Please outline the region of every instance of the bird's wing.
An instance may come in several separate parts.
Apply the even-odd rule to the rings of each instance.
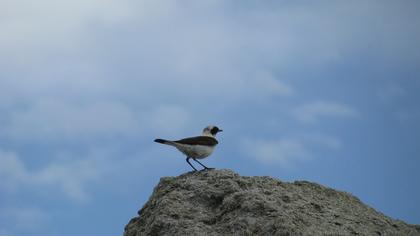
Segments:
[[[195,136],[197,137],[192,137],[174,141],[176,143],[192,145],[201,145],[210,146],[214,146],[218,144],[218,142],[215,138],[206,136]]]

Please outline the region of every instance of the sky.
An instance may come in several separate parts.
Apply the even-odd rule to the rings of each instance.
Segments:
[[[195,1],[153,0],[0,0],[0,236],[19,236],[122,235],[125,226],[147,200],[161,177],[179,175],[191,170],[182,154],[172,148],[152,142],[156,138],[177,139],[200,134],[205,125],[214,124],[225,131],[217,135],[219,143],[213,155],[202,161],[205,165],[219,169],[230,169],[244,176],[271,176],[283,181],[306,180],[351,193],[384,214],[414,224],[420,224],[420,173],[417,169],[420,165],[420,26],[420,2],[415,0],[396,1],[233,1],[211,0]]]

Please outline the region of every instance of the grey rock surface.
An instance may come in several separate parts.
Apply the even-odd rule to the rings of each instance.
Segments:
[[[162,178],[148,201],[139,212],[139,216],[132,219],[125,228],[124,236],[157,235],[405,235],[420,235],[420,227],[416,225],[409,225],[401,221],[392,219],[364,204],[357,198],[348,193],[334,190],[315,183],[304,181],[296,181],[292,183],[283,182],[269,177],[247,177],[241,176],[229,170],[208,170],[210,171],[191,172],[175,177],[166,177]]]

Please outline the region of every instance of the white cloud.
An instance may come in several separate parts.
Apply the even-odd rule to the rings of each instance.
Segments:
[[[335,102],[317,101],[315,102],[307,103],[292,110],[292,114],[301,122],[306,123],[314,123],[324,118],[336,117],[341,118],[352,118],[358,116],[358,112],[352,108],[346,105]]]
[[[320,134],[308,134],[300,137],[292,138],[264,139],[246,138],[240,144],[245,153],[244,154],[264,164],[274,164],[284,168],[292,168],[297,164],[315,158],[316,149],[320,148],[326,150],[337,150],[342,146],[340,141],[336,138],[328,135]]]
[[[4,131],[0,136],[7,139],[19,141],[30,141],[40,143],[50,143],[60,141],[69,141],[83,143],[86,145],[93,140],[115,139],[120,137],[131,138],[147,137],[152,134],[171,135],[179,134],[187,128],[193,126],[190,111],[183,107],[178,105],[164,104],[156,104],[155,106],[143,107],[130,106],[116,102],[95,102],[75,103],[59,100],[42,100],[39,102],[34,102],[31,106],[8,113],[9,117],[4,117],[8,121],[4,127]]]
[[[124,136],[135,135],[139,128],[138,119],[134,111],[120,103],[110,102],[100,102],[96,103],[79,105],[56,100],[44,100],[36,103],[26,109],[19,110],[9,114],[9,122],[3,135],[7,134],[11,138],[21,140],[36,140],[46,142],[63,139],[83,140],[101,137],[109,137],[122,135]]]
[[[21,207],[8,207],[2,208],[0,214],[0,218],[4,222],[10,222],[14,225],[9,225],[10,228],[16,228],[20,231],[24,231],[28,230],[31,231],[38,230],[44,227],[48,224],[49,218],[48,214],[40,208],[32,206],[28,207],[24,207],[20,206]],[[5,228],[4,232],[11,232],[11,230],[7,231]]]
[[[254,158],[259,161],[263,162],[265,164],[277,164],[285,168],[289,167],[297,162],[299,162],[306,159],[310,156],[308,151],[304,144],[301,141],[292,139],[263,140],[253,139],[245,139],[242,144],[247,155]]]
[[[191,120],[191,115],[189,111],[184,108],[180,106],[172,105],[162,105],[154,108],[146,112],[142,112],[142,123],[144,124],[145,128],[149,130],[149,133],[164,135],[175,135],[186,129],[187,127],[192,125]]]
[[[87,33],[91,24],[115,24],[123,21],[133,15],[134,12],[129,1],[103,0],[105,1],[92,0],[80,1],[65,1],[43,0],[35,2],[28,0],[13,1],[8,0],[0,2],[0,12],[2,16],[0,23],[2,30],[0,33],[0,48],[14,56],[11,59],[25,60],[24,56],[25,52],[30,56],[40,52],[42,48],[49,48],[49,50],[60,49],[74,49],[83,44],[85,39],[82,35]]]
[[[290,4],[285,6],[257,4],[252,8],[242,7],[238,13],[226,14],[232,6],[222,1],[206,1],[199,4],[190,1],[183,3],[176,1],[150,1],[112,0],[62,1],[42,0],[34,2],[26,0],[20,1],[5,0],[1,2],[2,28],[0,39],[2,74],[0,84],[0,104],[37,101],[42,97],[49,99],[68,97],[85,99],[94,96],[111,100],[117,97],[124,97],[139,101],[147,100],[150,94],[176,97],[177,102],[190,101],[199,96],[205,101],[215,100],[227,102],[253,98],[269,97],[275,94],[291,94],[291,86],[277,76],[272,76],[272,71],[307,65],[318,67],[344,58],[346,54],[364,46],[366,42],[366,32],[360,28],[360,24],[346,20],[356,16],[372,24],[371,15],[358,11],[360,3],[342,3],[314,5],[310,8],[303,4]],[[375,4],[365,3],[363,9],[380,10],[381,19],[388,20],[386,7],[375,9]],[[390,34],[391,37],[371,37],[385,40],[394,37],[409,38],[403,34]],[[258,76],[259,71],[265,71],[269,76]],[[382,28],[391,26],[385,22],[378,25]],[[375,36],[382,33],[374,31]],[[347,17],[336,17],[342,14]],[[403,43],[397,47],[405,47]]]
[[[112,166],[108,157],[103,153],[92,155],[84,159],[70,158],[54,161],[39,169],[35,170],[31,170],[27,168],[22,160],[17,154],[10,152],[0,151],[0,189],[11,194],[24,190],[31,190],[36,192],[41,195],[62,194],[70,199],[83,202],[89,199],[88,193],[88,186],[96,181],[107,173]]]
[[[53,154],[53,157],[43,165],[34,168],[30,159],[34,156],[20,156],[16,152],[0,150],[0,192],[4,195],[13,198],[13,196],[22,196],[22,193],[29,193],[31,197],[44,199],[55,198],[56,200],[69,201],[76,203],[90,203],[91,199],[92,191],[105,187],[109,190],[110,184],[114,189],[121,185],[121,181],[125,183],[131,181],[133,175],[146,177],[151,173],[147,166],[164,166],[174,162],[178,162],[176,158],[166,160],[162,163],[161,151],[157,152],[152,148],[141,149],[135,152],[117,149],[111,145],[110,147],[92,148],[87,151],[76,154],[76,151],[69,151],[61,150]],[[152,138],[147,143],[153,144]],[[128,191],[123,186],[121,191]]]
[[[26,170],[24,164],[17,156],[14,152],[6,151],[0,149],[0,189],[9,192],[13,192],[17,190],[21,182],[28,178]]]
[[[149,167],[158,168],[176,162],[176,158],[165,160],[154,157],[159,157],[151,149],[125,155],[111,148],[94,149],[82,157],[69,153],[57,154],[54,159],[39,167],[33,167],[27,159],[33,157],[19,156],[15,152],[0,150],[0,189],[1,197],[6,201],[0,201],[0,235],[10,236],[17,235],[50,235],[46,233],[56,228],[51,226],[57,223],[53,216],[61,217],[62,213],[55,214],[71,207],[95,206],[92,196],[101,197],[104,191],[113,196],[121,194],[125,197],[131,197],[136,188],[145,184],[144,180],[152,177],[150,173],[157,171]],[[58,204],[54,209],[42,207],[43,203],[48,203],[49,199]],[[133,180],[133,176],[137,176],[139,180]]]
[[[263,72],[265,73],[257,73],[255,77],[250,80],[248,84],[249,88],[242,88],[243,91],[248,89],[249,90],[248,94],[253,95],[263,94],[270,95],[289,96],[293,94],[294,93],[294,89],[288,84],[271,74],[267,72]],[[257,93],[254,92],[257,91]],[[254,98],[255,100],[255,95]]]
[[[92,184],[99,180],[99,178],[105,175],[105,172],[109,166],[104,166],[104,162],[108,161],[105,158],[91,157],[92,158],[74,161],[67,161],[52,163],[40,170],[32,174],[32,179],[26,181],[33,186],[41,186],[48,189],[57,190],[71,199],[78,201],[85,201],[89,199],[88,190]]]

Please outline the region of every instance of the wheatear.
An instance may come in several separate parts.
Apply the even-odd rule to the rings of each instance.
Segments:
[[[190,163],[189,159],[192,159],[206,169],[212,169],[207,167],[196,159],[203,159],[209,156],[213,151],[218,142],[215,138],[215,136],[218,132],[222,132],[222,130],[215,126],[210,126],[205,127],[202,134],[203,135],[194,137],[186,138],[179,140],[175,141],[171,141],[162,139],[156,139],[153,141],[160,143],[173,146],[183,153],[187,156],[186,160],[189,165],[196,171],[198,170]]]

